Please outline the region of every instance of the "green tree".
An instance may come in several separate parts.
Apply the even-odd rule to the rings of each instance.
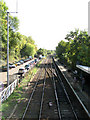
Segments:
[[[45,51],[44,49],[40,48],[39,50],[38,48],[37,54],[40,55],[44,55]]]
[[[4,3],[3,0],[1,0],[0,3],[0,33],[1,37],[0,38],[2,50],[2,55],[1,53],[2,57],[2,58],[6,58],[6,53],[7,49],[6,45],[7,47],[7,15],[6,11],[8,10],[8,6],[7,8],[5,1]]]
[[[65,39],[69,41],[68,42],[62,41],[60,42],[56,48],[56,52],[58,56],[61,60],[62,62],[62,59],[66,60],[70,65],[71,63],[71,67],[74,68],[75,68],[76,64],[78,63],[84,65],[90,66],[89,60],[90,62],[90,53],[89,55],[90,49],[90,35],[89,37],[86,31],[82,31],[76,30],[75,31],[71,31],[70,33],[66,35]]]
[[[24,56],[27,57],[31,56],[34,57],[35,52],[36,54],[35,47],[35,46],[29,43],[27,43],[27,45],[26,43],[22,49],[21,50],[21,54],[23,58]]]
[[[20,59],[22,57],[34,56],[34,54],[35,54],[37,50],[37,45],[36,47],[35,42],[30,35],[29,37],[28,37],[19,33],[20,32],[17,32],[19,25],[19,21],[17,17],[10,16],[12,15],[9,12],[9,57],[10,59],[8,60]],[[0,32],[1,36],[0,39],[2,47],[2,51],[0,51],[2,53],[2,57],[3,59],[7,59],[7,13],[8,7],[7,7],[5,2],[2,0],[0,2]]]
[[[58,57],[59,57],[61,61],[65,62],[65,58],[66,48],[66,42],[62,40],[58,43],[58,46],[56,48],[56,53]]]
[[[2,58],[3,56],[5,60],[7,57],[7,13],[8,7],[7,7],[5,2],[2,0],[0,2],[0,11],[1,15],[0,13],[1,18],[0,16],[1,32],[0,30],[1,34],[1,38],[0,38],[2,42]],[[16,33],[15,33],[18,29],[19,21],[17,17],[12,17],[9,13],[9,43],[10,55],[15,55],[15,47],[17,46],[17,42],[18,42],[16,38]]]

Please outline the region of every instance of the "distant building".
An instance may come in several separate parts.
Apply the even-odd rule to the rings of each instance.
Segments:
[[[88,34],[90,37],[90,0],[88,3]]]

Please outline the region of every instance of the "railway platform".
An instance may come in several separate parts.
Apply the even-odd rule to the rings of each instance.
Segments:
[[[81,81],[78,81],[75,85],[74,80],[71,73],[67,71],[69,70],[68,69],[59,63],[57,59],[55,59],[55,61],[58,67],[62,72],[68,80],[68,81],[78,96],[79,98],[85,106],[89,113],[90,113],[90,94],[87,93],[87,91],[83,91],[82,92]],[[88,92],[89,90],[90,92],[90,88],[86,86],[85,90],[86,89],[89,89]]]

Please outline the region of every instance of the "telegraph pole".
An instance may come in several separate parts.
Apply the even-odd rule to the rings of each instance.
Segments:
[[[19,13],[17,12],[18,6],[18,0],[16,0],[16,12],[7,12],[7,86],[9,86],[9,13]]]
[[[9,12],[7,12],[7,86],[9,86]]]
[[[7,12],[7,86],[9,86],[9,13],[19,13],[17,12]]]

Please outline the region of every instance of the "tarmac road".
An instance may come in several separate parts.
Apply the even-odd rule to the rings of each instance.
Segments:
[[[34,60],[31,60],[27,62],[22,64],[21,65],[16,67],[16,68],[9,69],[9,78],[10,78],[9,82],[12,82],[10,81],[12,76],[14,79],[16,74],[17,75],[19,68],[24,67],[24,66]],[[0,81],[3,82],[4,85],[8,84],[7,83],[7,71],[5,72],[0,71]]]

